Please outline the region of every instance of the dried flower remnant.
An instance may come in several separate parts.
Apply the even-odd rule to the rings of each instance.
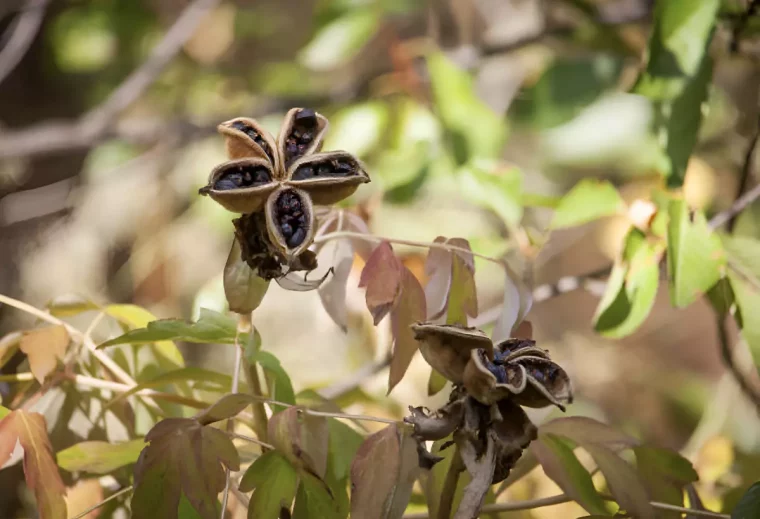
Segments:
[[[230,211],[246,214],[255,213],[264,209],[267,232],[275,248],[286,264],[291,264],[313,241],[315,226],[313,204],[333,204],[350,196],[361,184],[371,181],[359,160],[347,152],[318,153],[328,126],[327,118],[310,109],[294,107],[286,116],[277,141],[253,119],[237,118],[219,125],[219,132],[225,136],[228,155],[232,159],[218,166],[211,172],[207,186],[200,189],[199,193],[209,196]]]

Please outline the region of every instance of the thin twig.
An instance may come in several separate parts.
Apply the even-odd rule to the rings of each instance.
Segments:
[[[238,325],[235,338],[235,359],[231,387],[231,393],[237,393],[239,389],[240,371],[243,354],[243,349],[240,343],[241,327],[242,326]],[[225,471],[225,487],[223,493],[221,512],[221,519],[224,519],[226,511],[230,487],[230,470],[228,466]],[[234,426],[234,419],[228,419],[226,425],[226,430],[227,434],[233,434]]]
[[[256,438],[251,437],[237,433],[233,432],[227,432],[228,436],[234,438],[241,439],[248,442],[253,443],[270,450],[274,450],[275,448],[274,446],[268,443],[262,441]]]
[[[395,420],[372,416],[364,415],[357,415],[344,413],[330,412],[318,411],[306,408],[302,410],[307,415],[326,417],[347,419],[352,420],[369,421],[390,424],[395,424],[399,420]],[[280,402],[279,405],[283,405]]]
[[[760,412],[760,394],[746,378],[737,365],[734,359],[733,352],[730,346],[730,342],[725,321],[725,315],[721,315],[716,311],[716,321],[720,346],[721,357],[726,367],[729,371],[741,390],[750,401],[755,405],[756,409]]]
[[[254,429],[259,439],[263,441],[267,439],[268,420],[263,402],[268,400],[263,397],[263,393],[256,363],[251,363],[246,356],[243,360],[244,371],[249,389],[253,398],[252,409],[254,421]],[[252,322],[252,313],[238,315],[238,334],[244,334],[248,335],[252,338],[255,333]]]
[[[0,83],[12,72],[27,52],[34,40],[43,19],[46,7],[50,0],[28,0],[26,4],[18,16],[13,27],[13,31],[4,47],[0,53]]]
[[[71,519],[80,519],[86,516],[91,512],[98,509],[106,504],[110,501],[120,496],[133,490],[133,486],[131,485],[113,494],[104,500],[93,506],[85,510]]]

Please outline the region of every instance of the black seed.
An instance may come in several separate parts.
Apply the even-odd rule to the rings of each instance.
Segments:
[[[267,143],[259,133],[252,127],[241,121],[235,121],[231,126],[235,129],[243,132],[263,149],[263,150],[270,159],[273,159],[273,157],[271,149]]]
[[[222,178],[218,180],[214,185],[214,189],[218,191],[222,191],[227,190],[236,189],[240,186],[231,179]]]
[[[311,109],[305,108],[297,112],[294,117],[294,124],[301,128],[308,129],[313,129],[317,127],[317,119],[315,111]]]
[[[289,247],[294,248],[298,246],[303,242],[306,237],[306,233],[305,228],[301,227],[296,229],[291,237],[287,240],[287,244]]]
[[[282,223],[280,227],[281,231],[283,235],[286,239],[290,238],[293,234],[293,229],[291,225],[287,223]]]
[[[489,371],[496,377],[498,383],[506,383],[506,373],[503,367],[491,363],[487,363],[486,366]]]
[[[532,371],[532,375],[537,381],[542,382],[545,380],[545,376],[543,372],[537,369]]]
[[[293,180],[303,180],[308,179],[313,177],[315,173],[313,167],[308,165],[304,165],[297,168],[292,177]]]

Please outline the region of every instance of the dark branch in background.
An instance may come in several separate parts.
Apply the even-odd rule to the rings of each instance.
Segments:
[[[760,394],[747,379],[736,364],[730,344],[729,337],[726,327],[725,316],[716,311],[716,321],[720,346],[721,356],[727,368],[737,383],[741,390],[760,412]]]
[[[732,36],[730,42],[730,52],[735,53],[739,52],[739,44],[743,33],[751,17],[757,14],[760,14],[760,0],[750,0],[746,11],[739,16],[738,19],[734,25],[732,31]]]
[[[45,9],[50,0],[28,0],[14,22],[8,30],[9,36],[3,40],[3,48],[0,52],[0,83],[4,80],[15,68],[29,49],[38,31],[44,16]]]
[[[114,118],[143,94],[187,42],[206,15],[221,0],[194,0],[182,13],[153,50],[145,62],[128,76],[123,82],[105,101],[88,112],[75,121],[56,123],[42,123],[17,132],[0,132],[0,158],[31,155],[89,146],[108,136],[109,127],[115,126]]]

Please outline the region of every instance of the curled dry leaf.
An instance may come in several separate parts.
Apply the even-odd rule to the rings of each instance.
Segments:
[[[444,316],[448,305],[449,292],[452,281],[452,256],[449,251],[437,248],[431,248],[428,253],[425,265],[425,273],[428,279],[425,289],[425,294],[428,307],[427,321],[435,322]],[[445,243],[447,238],[440,236],[434,240],[434,243]]]
[[[235,238],[224,269],[223,280],[225,295],[231,311],[241,314],[249,314],[260,305],[269,287],[270,281],[260,276],[243,260],[239,241]]]
[[[359,448],[351,466],[351,517],[366,519],[397,519],[401,518],[411,496],[413,484],[420,470],[417,452],[417,442],[412,436],[409,428],[396,424],[391,424],[380,431],[367,437]]]
[[[23,466],[27,485],[34,493],[40,519],[67,519],[67,507],[64,499],[65,489],[53,456],[45,419],[41,414],[28,412],[21,410],[13,410],[0,421],[0,466],[4,465],[10,457],[14,450],[17,442],[24,448],[24,457]]]
[[[391,312],[391,326],[394,339],[392,356],[389,375],[389,393],[403,377],[418,347],[414,332],[411,327],[413,323],[425,317],[426,311],[426,305],[424,292],[419,282],[407,267],[402,266],[401,291],[398,303]]]
[[[335,323],[345,332],[347,328],[346,289],[354,258],[354,252],[351,242],[347,240],[336,240],[322,249],[321,254],[330,259],[329,263],[334,269],[332,278],[320,287],[318,292],[323,306]]]
[[[506,275],[504,290],[504,295],[502,305],[502,310],[494,326],[492,333],[492,338],[495,344],[513,337],[527,338],[531,337],[522,337],[527,334],[525,329],[520,329],[520,333],[518,336],[517,331],[528,313],[532,305],[532,294],[520,280],[516,273],[510,268],[508,264],[504,263]]]
[[[57,325],[24,332],[20,342],[20,349],[27,355],[31,370],[38,382],[42,384],[47,376],[55,370],[58,361],[63,359],[67,347],[70,341],[69,335],[65,327],[61,325]]]
[[[134,468],[134,482],[135,490],[131,503],[133,519],[151,519],[157,517],[177,519],[180,498],[183,494],[202,519],[216,519],[219,515],[217,495],[225,488],[225,468],[235,471],[239,470],[239,456],[234,444],[225,433],[212,427],[202,425],[195,419],[169,418],[160,422],[149,431],[145,438],[149,444],[142,452]]]
[[[391,246],[387,241],[383,241],[376,248],[367,261],[360,277],[359,287],[367,287],[365,296],[367,307],[372,315],[375,326],[390,312],[397,302],[402,290],[402,280],[404,267],[400,260],[396,257]]]
[[[327,420],[323,417],[309,415],[294,406],[273,415],[269,421],[267,437],[277,450],[285,456],[294,466],[299,467],[321,479],[325,478],[328,457],[329,431]]]

